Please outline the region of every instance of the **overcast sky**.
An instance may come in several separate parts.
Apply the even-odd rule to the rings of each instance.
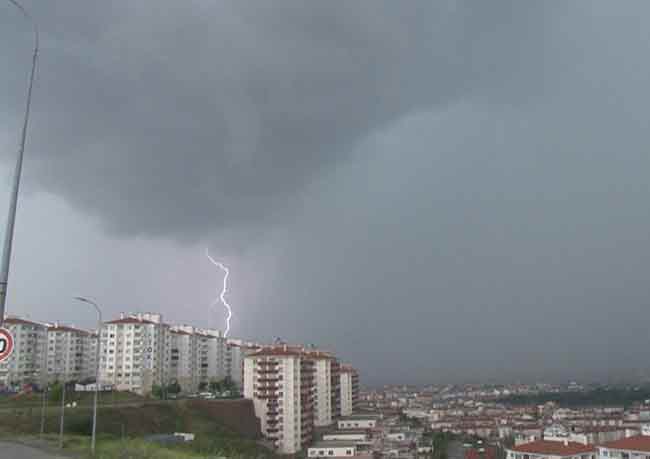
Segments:
[[[223,277],[204,256],[205,247],[231,267],[232,336],[270,342],[275,336],[332,350],[359,368],[365,383],[617,378],[647,369],[650,311],[650,132],[648,122],[650,67],[650,4],[646,1],[320,1],[24,0],[41,27],[42,44],[18,215],[8,301],[9,314],[91,327],[94,311],[70,298],[81,294],[100,301],[108,318],[122,311],[160,311],[167,322],[224,328],[224,309],[209,309]],[[7,210],[10,173],[17,148],[32,46],[30,28],[8,3],[0,6],[0,216]]]

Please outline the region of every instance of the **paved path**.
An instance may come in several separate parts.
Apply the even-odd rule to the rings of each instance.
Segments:
[[[15,443],[0,442],[0,458],[5,459],[64,459],[64,456],[50,454],[39,449],[34,448]]]

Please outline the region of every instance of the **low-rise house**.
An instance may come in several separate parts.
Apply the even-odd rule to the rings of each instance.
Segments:
[[[371,439],[367,431],[367,430],[358,429],[360,430],[350,429],[344,430],[339,430],[327,433],[323,435],[323,440],[328,441],[348,441],[357,443],[360,442],[367,442]]]
[[[308,448],[308,458],[320,458],[343,457],[355,457],[358,449],[354,443],[346,441],[322,441],[314,443],[314,445]]]
[[[364,414],[357,414],[359,415],[354,415],[343,417],[338,420],[338,429],[372,429],[376,427],[379,419],[380,419],[380,415]]]

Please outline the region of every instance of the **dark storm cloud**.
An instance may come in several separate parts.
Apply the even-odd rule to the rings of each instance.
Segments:
[[[47,190],[47,200],[34,195],[24,201],[26,219],[19,219],[15,290],[24,303],[15,305],[52,319],[79,311],[63,304],[74,293],[97,292],[114,314],[123,309],[156,309],[172,319],[201,323],[214,294],[215,273],[204,260],[202,243],[207,241],[231,266],[236,335],[264,339],[279,336],[331,348],[360,367],[366,381],[599,377],[618,378],[646,368],[650,215],[648,106],[650,6],[647,2],[166,2],[33,2],[29,5],[42,25],[44,41],[26,168],[26,191]],[[17,130],[29,57],[29,37],[23,22],[1,10],[0,39],[12,43],[3,72],[0,144],[4,148]],[[228,251],[234,240],[243,250]]]
[[[513,1],[487,5],[462,2],[412,2],[406,5],[395,2],[183,2],[68,2],[64,5],[35,2],[29,4],[43,30],[43,48],[30,150],[31,175],[41,188],[60,194],[82,210],[100,215],[110,229],[129,234],[152,234],[181,238],[202,236],[212,230],[261,222],[287,206],[289,198],[324,171],[349,156],[352,146],[369,132],[415,110],[444,105],[473,92],[507,84],[519,92],[534,84],[546,8]],[[13,113],[20,113],[20,80],[12,77]],[[22,37],[16,18],[3,14],[3,24],[12,23],[11,38]],[[18,56],[5,62],[18,69],[24,62]],[[523,73],[532,78],[511,83],[511,76]]]

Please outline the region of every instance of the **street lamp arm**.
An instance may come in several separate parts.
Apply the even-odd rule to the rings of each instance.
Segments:
[[[23,15],[31,24],[33,29],[34,35],[34,54],[37,54],[39,50],[39,42],[40,44],[39,35],[39,31],[36,23],[33,18],[25,8],[15,0],[7,0],[12,4],[18,9],[20,10]]]

